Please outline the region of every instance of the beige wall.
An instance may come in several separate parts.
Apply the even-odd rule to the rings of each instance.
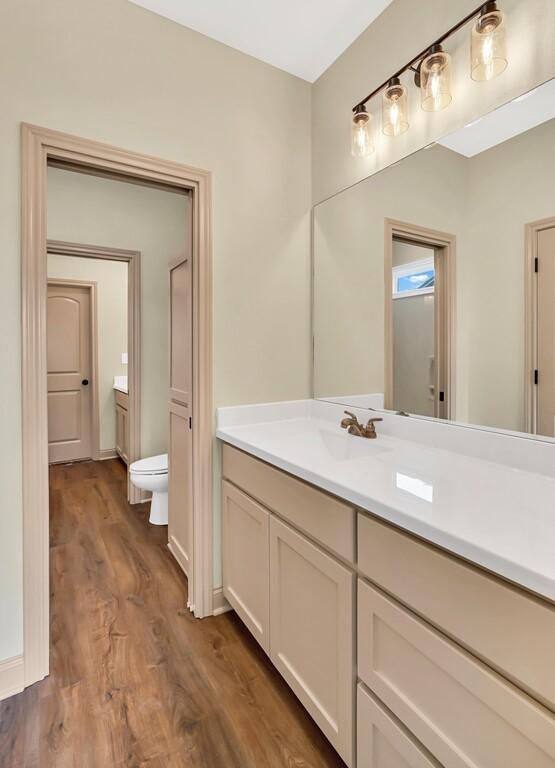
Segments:
[[[411,125],[408,132],[394,141],[376,132],[376,153],[364,161],[351,157],[349,144],[350,110],[362,98],[400,68],[412,57],[479,5],[475,0],[395,0],[314,84],[312,95],[313,200],[319,201],[439,138],[553,76],[555,72],[555,46],[552,38],[555,21],[555,3],[551,0],[503,0],[502,6],[509,18],[508,32],[509,66],[502,76],[488,83],[474,83],[469,76],[469,29],[464,29],[448,45],[453,57],[453,104],[442,113],[425,113],[418,106],[416,90],[411,86]],[[372,102],[371,109],[379,125],[379,99]]]
[[[117,375],[127,375],[127,365],[121,364],[121,354],[128,351],[127,346],[127,264],[121,262],[48,254],[48,277],[96,282],[97,323],[98,394],[99,426],[99,450],[115,450],[115,400],[113,386],[113,378]]]
[[[2,182],[0,186],[2,285],[0,312],[2,335],[1,359],[9,363],[0,379],[0,422],[3,436],[0,463],[0,659],[16,655],[22,650],[20,306],[20,122],[26,121],[213,171],[214,261],[214,405],[303,397],[310,393],[309,325],[310,279],[310,86],[305,82],[122,0],[1,0],[0,9],[2,117],[0,127]]]
[[[141,331],[142,337],[141,360],[141,452],[144,457],[167,452],[168,330],[168,308],[167,263],[183,250],[186,240],[189,198],[182,194],[49,167],[48,172],[48,237],[52,239],[138,250],[141,254]]]

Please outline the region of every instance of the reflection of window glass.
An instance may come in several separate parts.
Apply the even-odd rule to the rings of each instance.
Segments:
[[[430,258],[397,266],[392,268],[393,284],[393,297],[398,298],[422,294],[434,293],[435,278],[434,257]]]

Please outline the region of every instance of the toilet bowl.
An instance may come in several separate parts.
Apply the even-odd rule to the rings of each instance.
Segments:
[[[129,468],[130,482],[139,489],[153,492],[152,496],[149,523],[156,525],[168,525],[168,454],[162,454],[133,462]]]

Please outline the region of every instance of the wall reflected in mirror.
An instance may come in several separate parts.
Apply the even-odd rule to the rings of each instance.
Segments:
[[[554,437],[555,425],[555,81],[551,81],[437,142],[314,207],[314,396],[352,406],[388,409],[478,425]]]

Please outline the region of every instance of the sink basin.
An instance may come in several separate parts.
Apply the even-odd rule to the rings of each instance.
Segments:
[[[375,439],[364,438],[349,434],[343,430],[336,433],[329,430],[319,429],[319,435],[323,446],[332,459],[339,461],[347,461],[368,456],[376,456],[383,453],[388,452],[389,449],[381,444],[379,437]]]

